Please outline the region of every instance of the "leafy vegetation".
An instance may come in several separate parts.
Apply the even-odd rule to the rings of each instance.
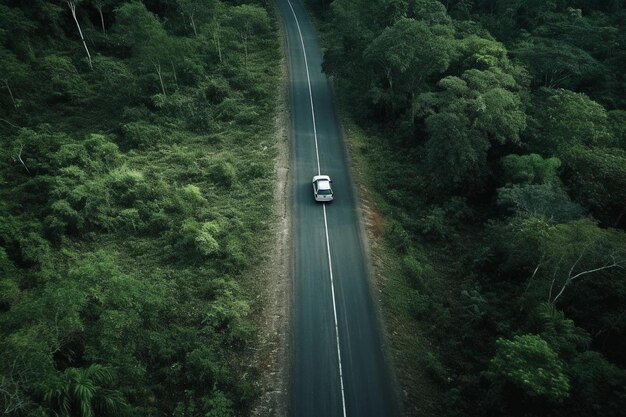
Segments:
[[[618,416],[626,407],[626,234],[625,87],[623,67],[626,8],[623,1],[419,0],[309,0],[310,7],[316,11],[325,37],[325,71],[334,77],[348,118],[348,134],[356,161],[377,185],[367,187],[384,224],[380,286],[399,374],[407,393],[407,412],[412,415],[479,416]]]
[[[273,115],[279,71],[279,49],[276,23],[265,1],[119,0],[40,0],[29,2],[5,0],[0,1],[0,253],[0,414],[14,416],[202,416],[225,417],[243,414],[256,394],[254,373],[240,364],[241,356],[255,333],[250,314],[255,308],[250,284],[242,278],[258,260],[271,216],[274,150]]]

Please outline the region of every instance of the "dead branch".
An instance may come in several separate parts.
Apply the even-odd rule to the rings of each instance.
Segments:
[[[580,256],[575,265],[571,268],[566,279],[558,293],[551,302],[552,304],[556,304],[559,298],[561,297],[565,290],[572,282],[577,280],[584,276],[598,272],[604,270],[615,268],[624,268],[626,261],[624,260],[617,260],[615,256],[611,255],[612,262],[599,267],[583,271],[576,274],[572,276],[573,270],[576,264],[580,260]]]
[[[70,9],[73,18],[75,22],[79,32],[80,37],[86,52],[88,58],[88,62],[90,69],[93,69],[92,58],[83,35],[82,30],[78,21],[76,11],[76,0],[64,0]]]
[[[17,129],[21,129],[21,127],[16,125],[9,121],[5,119],[0,119],[0,121],[2,121],[6,123],[12,127],[16,128]]]
[[[21,157],[24,145],[22,144],[16,156],[12,158],[14,161],[19,160],[19,161],[29,174],[31,173],[30,171]]]

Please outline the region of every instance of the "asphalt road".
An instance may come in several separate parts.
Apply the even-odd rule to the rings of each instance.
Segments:
[[[321,70],[322,56],[313,28],[305,11],[298,0],[276,0],[284,24],[291,86],[292,193],[293,249],[293,309],[291,346],[290,415],[300,417],[342,417],[393,416],[398,415],[392,381],[383,351],[381,335],[368,280],[368,271],[360,229],[356,203],[350,181],[349,171],[330,86]],[[320,172],[332,177],[335,200],[328,204],[315,203],[312,194],[311,178],[318,173],[318,162]]]

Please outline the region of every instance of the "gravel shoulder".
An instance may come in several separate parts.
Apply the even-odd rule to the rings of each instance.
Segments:
[[[251,346],[250,358],[252,367],[259,373],[259,386],[260,396],[251,409],[250,415],[256,417],[285,417],[287,413],[287,388],[289,359],[287,342],[289,333],[291,294],[291,218],[289,207],[289,175],[290,167],[288,76],[286,61],[284,57],[281,61],[281,80],[277,102],[275,122],[275,143],[277,156],[275,163],[276,179],[273,224],[269,227],[268,250],[260,265],[251,272],[257,283],[255,287],[260,290],[255,301],[258,310],[253,320],[258,330],[257,339]]]

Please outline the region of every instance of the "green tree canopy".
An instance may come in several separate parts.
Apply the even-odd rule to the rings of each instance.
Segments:
[[[521,155],[510,154],[502,159],[502,166],[504,173],[503,182],[511,184],[557,184],[559,181],[557,171],[561,165],[561,161],[555,157],[544,159],[537,154]]]
[[[620,149],[602,148],[592,148],[581,146],[576,146],[569,149],[564,157],[566,164],[565,180],[573,197],[584,206],[590,209],[595,216],[607,224],[616,227],[623,223],[626,212],[626,151]]]
[[[490,363],[489,370],[495,383],[509,383],[518,387],[530,397],[541,397],[556,402],[561,402],[569,396],[570,386],[570,381],[564,370],[563,364],[556,353],[551,349],[547,342],[537,335],[523,335],[507,339],[499,338],[496,343],[497,351]]]
[[[568,149],[577,144],[600,146],[608,146],[614,141],[609,130],[607,111],[598,103],[590,99],[586,95],[564,90],[542,90],[537,96],[529,120],[530,145],[538,153],[544,156],[558,156],[566,163],[562,156]]]
[[[442,34],[441,30],[431,28],[427,23],[415,19],[402,18],[393,25],[385,29],[364,51],[364,60],[371,70],[372,87],[370,91],[371,100],[375,103],[381,102],[385,106],[389,108],[393,115],[398,108],[405,108],[412,103],[413,96],[422,88],[425,81],[431,75],[444,72],[448,67],[452,50],[451,33]]]

